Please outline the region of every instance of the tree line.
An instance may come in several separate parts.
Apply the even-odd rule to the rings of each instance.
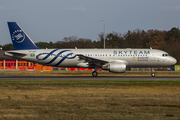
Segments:
[[[145,31],[143,30],[137,29],[133,31],[128,31],[127,33],[123,34],[115,32],[107,33],[105,36],[106,48],[150,48],[163,50],[167,52],[172,56],[176,58],[178,62],[177,64],[180,64],[180,32],[179,28],[173,27],[172,29],[168,31],[154,30],[153,29]],[[97,40],[92,41],[94,40],[83,38],[77,38],[76,36],[64,37],[63,39],[53,43],[54,42],[39,42],[35,43],[38,47],[43,48],[49,48],[47,49],[54,48],[76,48],[74,47],[81,48],[103,48],[104,38],[104,33],[99,33],[98,36]],[[0,48],[1,46],[3,50],[13,50],[13,46],[10,42],[10,44],[0,45]]]

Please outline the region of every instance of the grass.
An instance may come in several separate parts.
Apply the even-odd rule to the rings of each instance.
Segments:
[[[51,119],[56,120],[60,119],[71,120],[89,120],[94,119],[113,120],[126,119],[130,120],[159,119],[172,119],[180,117],[180,81],[114,81],[102,81],[98,80],[88,81],[82,81],[77,81],[0,81],[0,119],[9,119],[14,120],[18,119],[39,120],[47,120]]]

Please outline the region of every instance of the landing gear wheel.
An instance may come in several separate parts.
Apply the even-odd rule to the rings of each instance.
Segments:
[[[155,77],[155,73],[151,73],[151,76],[154,77]]]
[[[154,68],[151,68],[151,76],[154,77],[155,77]]]
[[[95,71],[93,71],[92,74],[93,77],[97,77],[98,73]]]

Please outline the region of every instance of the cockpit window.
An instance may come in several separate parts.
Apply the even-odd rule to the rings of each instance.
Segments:
[[[168,54],[162,54],[163,57],[168,56],[170,55]]]

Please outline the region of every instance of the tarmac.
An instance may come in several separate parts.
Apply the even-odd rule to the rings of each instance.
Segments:
[[[41,81],[46,80],[123,80],[121,81],[126,80],[180,80],[180,76],[176,76],[172,77],[172,76],[161,77],[157,76],[159,77],[142,76],[143,77],[139,76],[99,76],[95,77],[89,76],[12,76],[4,75],[0,75],[0,81],[5,80],[10,80],[8,81],[15,80],[33,80],[31,81],[38,80],[43,80]]]

